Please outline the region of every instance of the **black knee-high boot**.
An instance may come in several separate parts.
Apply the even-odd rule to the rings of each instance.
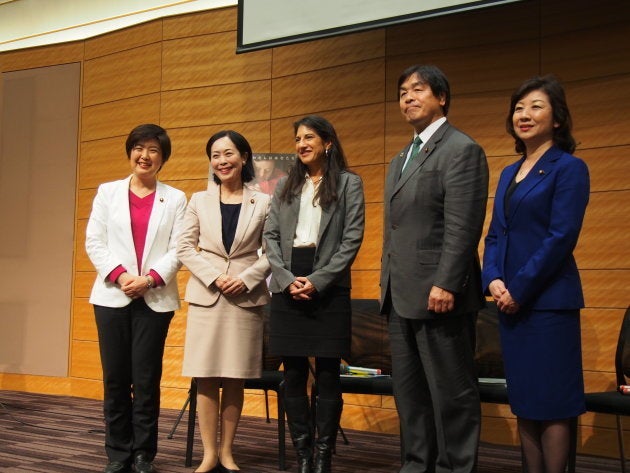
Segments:
[[[332,454],[335,447],[339,423],[343,407],[343,399],[336,400],[324,399],[318,396],[316,410],[316,425],[318,436],[315,445],[315,459],[313,473],[331,473]]]
[[[284,405],[288,424],[293,444],[297,454],[298,466],[298,473],[311,473],[311,467],[313,448],[312,443],[312,431],[309,401],[307,396],[301,396],[299,397],[284,397]]]

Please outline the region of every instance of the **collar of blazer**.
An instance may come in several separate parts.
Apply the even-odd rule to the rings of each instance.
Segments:
[[[511,197],[509,220],[513,217],[520,203],[526,195],[545,180],[551,173],[554,167],[555,162],[562,156],[563,151],[555,146],[553,146],[544,153],[522,181],[521,181]],[[514,178],[525,158],[524,157],[506,168],[504,173],[502,173],[497,189],[497,195],[502,196],[494,201],[497,208],[497,214],[503,223],[506,224],[505,220],[504,197],[507,190],[510,184]]]
[[[144,265],[147,256],[160,229],[160,225],[166,208],[168,203],[168,186],[157,180],[154,201],[148,224],[142,264]],[[129,196],[131,175],[124,179],[119,181],[120,185],[113,198],[114,200],[113,205],[119,208],[130,208]],[[128,248],[134,252],[133,237],[131,230],[131,223],[130,212],[122,212],[121,215],[126,221],[124,226],[125,236],[129,243]]]
[[[392,169],[394,176],[400,176],[394,187],[392,195],[396,193],[425,162],[437,147],[444,137],[445,133],[451,128],[447,120],[435,132],[429,139],[427,143],[423,143],[422,147],[414,160],[408,164],[408,167],[401,176],[402,166],[406,158],[409,149],[413,142],[412,140],[400,153],[396,159],[397,163]]]
[[[327,227],[330,222],[333,215],[338,205],[339,201],[345,197],[344,193],[345,189],[348,179],[348,173],[345,171],[341,171],[338,178],[337,189],[337,200],[335,201],[326,209],[322,208],[322,212],[319,231],[318,237],[318,241],[321,241],[322,236]]]
[[[256,206],[261,204],[258,193],[252,190],[245,184],[243,187],[243,195],[234,240],[230,251],[230,255],[234,254],[238,249],[247,231],[248,227],[251,222]],[[220,185],[211,180],[208,185],[207,193],[210,200],[209,211],[211,215],[211,221],[222,222],[220,206]],[[227,256],[228,256],[222,243],[218,248]],[[221,238],[221,225],[219,225],[219,238]]]

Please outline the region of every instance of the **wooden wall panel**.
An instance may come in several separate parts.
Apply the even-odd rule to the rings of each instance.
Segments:
[[[81,114],[81,140],[86,141],[121,136],[127,137],[130,131],[139,124],[148,123],[160,124],[160,94],[150,94],[113,102],[83,108]],[[80,165],[84,165],[82,155]]]
[[[269,140],[270,142],[269,121],[257,121],[253,122],[219,124],[208,126],[177,128],[167,130],[172,142],[172,158],[160,173],[160,179],[164,180],[173,179],[200,179],[207,182],[209,167],[209,159],[206,153],[206,145],[210,137],[218,131],[226,129],[233,129],[239,132],[248,140],[254,153],[270,152]]]
[[[235,55],[236,32],[229,32],[184,38],[163,42],[162,90],[183,89],[233,83],[239,83],[270,79],[271,75],[271,51],[267,50],[245,54]]]
[[[108,55],[119,52],[139,48],[151,44],[162,42],[162,21],[152,21],[146,23],[105,34],[85,40],[85,59],[88,60]],[[141,63],[130,66],[136,70],[140,69],[147,73],[151,71],[139,66]],[[121,74],[127,71],[121,70]]]
[[[581,316],[582,337],[583,369],[593,371],[603,371],[614,372],[615,368],[614,361],[618,337],[625,310],[621,309],[606,309],[608,310],[583,309]]]
[[[578,252],[577,261],[583,286],[586,307],[601,308],[624,308],[630,305],[630,301],[628,297],[628,288],[630,288],[630,269],[626,263],[624,268],[616,269],[595,269],[585,268]],[[579,241],[578,245],[583,244]]]
[[[83,92],[83,106],[89,106],[159,92],[161,75],[159,72],[161,68],[161,42],[85,61],[84,65]],[[109,84],[103,88],[103,83]]]
[[[96,276],[96,272],[94,271],[76,271],[74,281],[74,296],[75,300],[88,299],[90,296],[92,287]]]
[[[564,81],[571,81],[595,78],[630,73],[630,57],[627,44],[630,33],[630,15],[627,15],[623,23],[619,23],[615,29],[608,25],[595,28],[583,29],[557,34],[551,34],[542,39],[541,48],[541,70],[546,73],[551,71]]]
[[[224,8],[222,9],[214,9],[210,11],[164,18],[163,23],[163,36],[164,40],[209,34],[227,31],[235,31],[237,24],[237,12],[236,8]]]
[[[382,236],[383,232],[382,207],[382,203],[368,203],[365,208],[366,220],[364,235],[364,239],[361,247],[353,266],[353,270],[380,270],[380,265],[382,249]]]
[[[272,84],[272,114],[273,118],[285,117],[311,113],[312,110],[335,110],[362,105],[380,103],[383,99],[384,72],[382,60],[378,59],[369,61],[286,77],[275,78]],[[335,81],[330,80],[334,75]]]
[[[161,115],[161,125],[168,129],[172,128],[198,126],[222,123],[236,123],[269,119],[270,115],[270,104],[271,84],[268,80],[243,83],[173,91],[166,91],[162,93]]]
[[[591,192],[597,192],[619,190],[630,190],[630,146],[622,146],[586,149],[579,145],[575,154],[586,162],[589,168]]]
[[[359,166],[350,166],[350,169],[362,177],[365,199],[366,203],[379,203],[383,201],[384,186],[386,167],[382,164],[373,164],[375,165]]]
[[[379,299],[380,295],[380,289],[379,285],[380,277],[380,270],[352,270],[352,297],[359,299]]]
[[[273,74],[275,78],[293,75],[366,61],[384,57],[386,45],[385,36],[385,30],[380,29],[349,35],[338,36],[331,38],[275,48],[273,52]]]
[[[94,268],[87,255],[85,248],[85,232],[87,225],[87,219],[77,221],[75,239],[75,271],[94,271]]]
[[[102,380],[102,370],[100,360],[98,342],[92,341],[73,340],[71,344],[71,352],[70,377],[75,378],[81,378],[95,380]]]
[[[76,219],[84,219],[88,218],[91,212],[92,208],[92,203],[94,198],[96,194],[96,188],[90,188],[88,189],[82,189],[78,190],[77,194]]]
[[[89,302],[87,298],[75,298],[73,306],[73,313],[72,340],[89,341],[98,342],[98,337],[93,307]]]
[[[630,189],[625,191],[597,193],[591,194],[578,246],[575,252],[575,256],[580,262],[581,267],[592,269],[626,269],[630,268],[630,240],[628,236],[630,232],[630,220],[627,215],[630,208]]]
[[[6,52],[0,54],[0,72],[5,72],[42,67],[65,64],[76,62],[81,62],[84,58],[84,43],[79,41],[44,47],[30,48],[21,50]]]
[[[172,347],[183,347],[185,337],[187,306],[184,306],[176,311],[169,327],[166,343],[167,346]]]
[[[96,194],[95,189],[102,183],[117,179],[123,178],[131,173],[130,163],[126,153],[125,145],[126,135],[112,138],[81,142],[80,149],[82,158],[81,165],[79,169],[79,177],[78,184],[80,189],[89,190],[93,193],[91,200],[87,203],[88,213],[84,216],[88,218],[93,198]],[[81,206],[86,206],[86,202],[82,202]]]
[[[627,131],[627,105],[630,101],[630,74],[565,84],[567,99],[570,105],[574,126],[574,135],[580,139],[581,147],[588,148],[617,146],[630,144],[630,136]]]

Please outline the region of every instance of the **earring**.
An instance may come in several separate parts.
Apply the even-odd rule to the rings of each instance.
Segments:
[[[325,156],[328,158],[330,154],[330,148],[326,148],[325,151]]]

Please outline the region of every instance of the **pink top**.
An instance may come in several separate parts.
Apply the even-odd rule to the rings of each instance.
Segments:
[[[149,221],[156,193],[154,192],[142,198],[136,195],[130,189],[129,194],[130,211],[131,227],[138,268],[141,268]],[[111,282],[115,282],[120,275],[127,271],[121,264],[109,274],[108,278]],[[164,284],[163,280],[157,272],[150,268],[149,275],[155,280],[155,286],[159,286]]]

